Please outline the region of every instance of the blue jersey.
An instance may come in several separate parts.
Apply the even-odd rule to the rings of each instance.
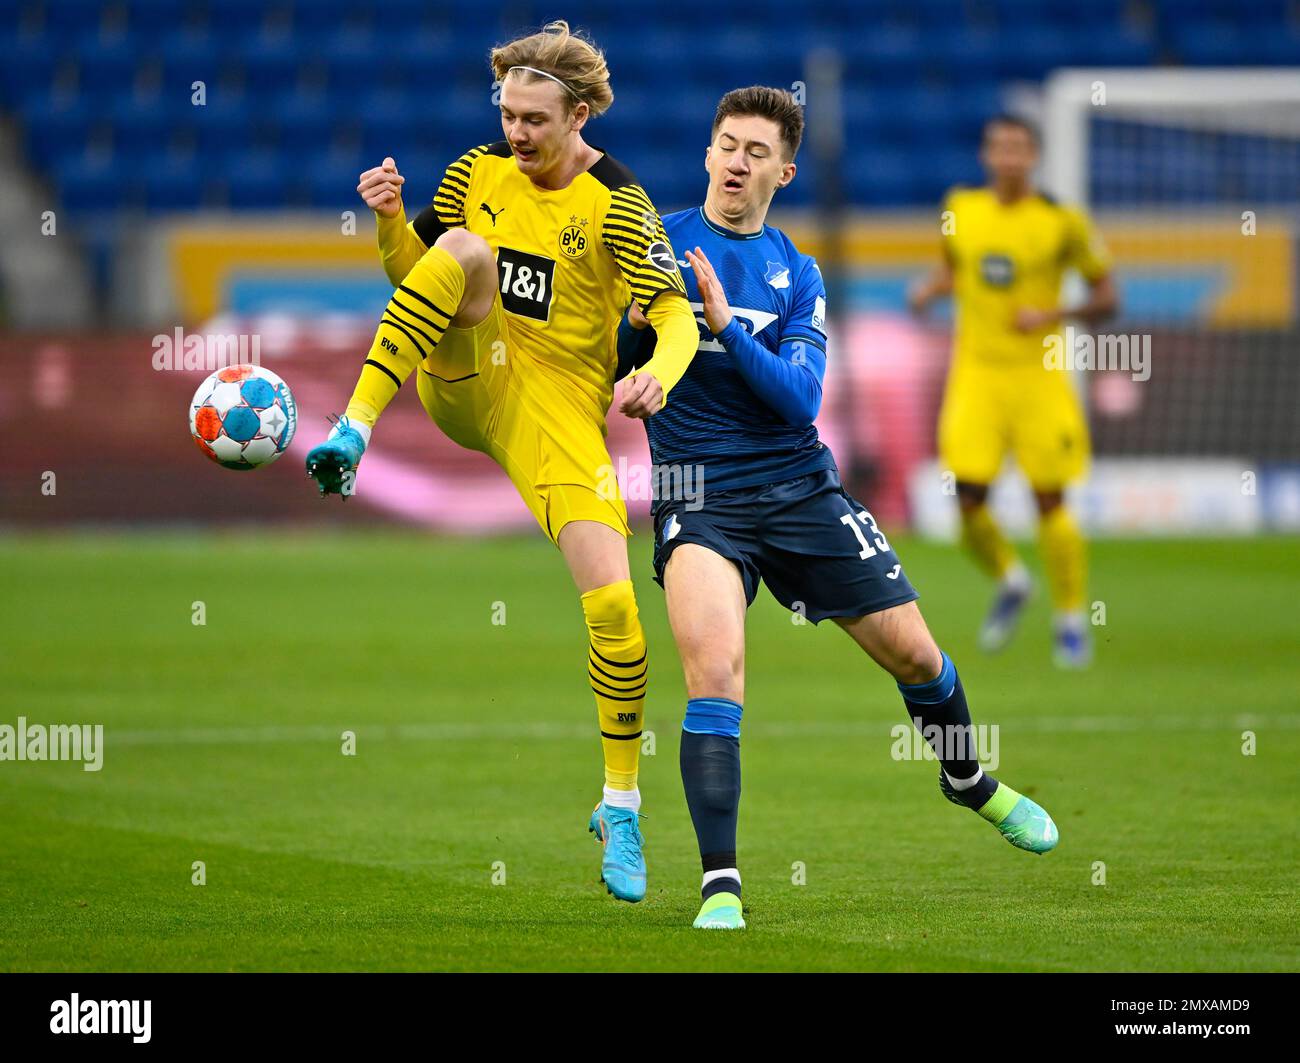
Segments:
[[[820,405],[825,363],[825,287],[815,260],[797,250],[786,235],[770,225],[753,234],[739,234],[713,224],[699,207],[664,216],[663,225],[676,254],[701,333],[698,351],[664,408],[646,421],[653,464],[657,466],[698,465],[703,470],[705,492],[783,481],[835,466],[830,450],[820,441],[813,423]],[[716,337],[706,325],[697,281],[684,253],[699,246],[710,261],[726,294],[734,321]],[[625,322],[620,331],[620,357],[625,365],[631,356],[639,365],[648,355],[653,330],[636,333]]]

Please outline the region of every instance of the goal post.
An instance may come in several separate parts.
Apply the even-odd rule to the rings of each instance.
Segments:
[[[1300,526],[1300,279],[1296,273],[1300,224],[1300,69],[1179,69],[1162,70],[1065,69],[1046,81],[1042,98],[1042,187],[1060,198],[1089,208],[1112,251],[1122,306],[1119,317],[1096,328],[1146,344],[1150,353],[1149,379],[1111,372],[1075,374],[1089,408],[1096,455],[1094,478],[1082,491],[1088,518],[1097,529],[1218,534]]]

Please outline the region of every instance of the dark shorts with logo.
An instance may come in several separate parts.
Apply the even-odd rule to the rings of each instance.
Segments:
[[[700,544],[734,563],[742,576],[747,604],[752,604],[761,581],[781,604],[815,623],[830,617],[857,617],[915,600],[919,596],[910,583],[897,556],[865,507],[844,491],[837,471],[830,468],[778,483],[704,493],[701,508],[692,509],[688,500],[661,500],[654,508],[656,582],[663,584],[664,570],[673,551],[684,543]]]

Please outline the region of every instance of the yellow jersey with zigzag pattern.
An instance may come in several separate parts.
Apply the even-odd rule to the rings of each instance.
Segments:
[[[496,253],[500,293],[511,341],[525,347],[533,362],[568,375],[605,412],[611,403],[618,321],[633,297],[644,310],[664,291],[685,295],[685,286],[657,211],[630,171],[607,154],[560,191],[541,188],[520,171],[506,141],[472,148],[448,167],[432,203],[410,225],[427,248],[448,228],[463,227],[484,239]]]

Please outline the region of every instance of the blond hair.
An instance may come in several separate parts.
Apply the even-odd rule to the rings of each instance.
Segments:
[[[593,117],[603,114],[611,105],[614,97],[609,82],[609,73],[603,52],[586,36],[571,32],[567,21],[557,20],[547,24],[541,31],[509,42],[492,49],[490,60],[497,81],[504,81],[513,67],[530,67],[542,74],[527,70],[518,70],[512,75],[527,84],[554,78],[565,90],[565,101],[568,108],[578,101],[587,103]]]

